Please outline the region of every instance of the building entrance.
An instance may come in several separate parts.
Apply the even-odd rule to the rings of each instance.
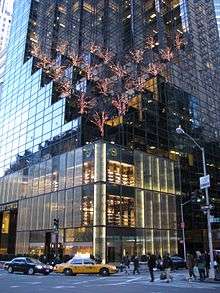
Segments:
[[[17,202],[15,203],[4,205],[0,205],[0,254],[15,254],[16,233],[17,223]]]

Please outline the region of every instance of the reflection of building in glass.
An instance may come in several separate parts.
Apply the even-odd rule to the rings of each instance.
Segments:
[[[220,1],[218,0],[214,0],[215,11],[217,22],[219,33],[220,31]]]
[[[149,252],[161,253],[168,251],[174,254],[181,245],[177,240],[179,190],[185,200],[198,190],[198,179],[202,170],[200,153],[187,142],[176,136],[175,129],[179,124],[206,148],[208,168],[212,178],[211,193],[215,201],[215,215],[219,213],[219,154],[219,104],[217,54],[217,26],[210,21],[214,12],[205,1],[140,1],[124,1],[120,3],[114,0],[82,1],[74,0],[62,1],[48,0],[44,1],[16,0],[14,16],[6,64],[5,83],[0,103],[0,209],[0,232],[0,246],[2,252],[54,253],[54,241],[53,220],[58,218],[60,223],[59,236],[59,253],[71,254],[77,252],[93,252],[107,260],[119,260],[124,252],[143,254]],[[88,79],[90,66],[104,60],[103,56],[97,56],[91,49],[93,42],[115,54],[113,62],[125,65],[126,73],[121,67],[121,74],[131,74],[147,69],[141,82],[135,77],[134,83],[140,86],[134,90],[126,83],[129,100],[125,115],[119,115],[115,108],[109,106],[110,95],[99,94],[96,79]],[[97,98],[99,102],[90,111],[99,110],[108,104],[108,117],[104,122],[102,143],[100,139],[100,132],[86,112],[79,113],[75,94],[81,92]],[[192,228],[199,237],[188,240],[195,249],[206,249],[205,234],[206,222],[199,205],[192,206],[187,218],[187,228]],[[143,65],[131,65],[127,58],[131,49],[138,49],[139,55],[144,50]],[[59,84],[59,66],[64,67],[65,83]],[[74,58],[73,49],[83,60],[85,65],[80,67]],[[109,73],[109,68],[102,71],[98,65],[98,70],[115,80]],[[74,94],[70,95],[68,81],[74,89]],[[117,76],[120,71],[111,64],[112,68]],[[118,87],[124,87],[123,77]],[[160,64],[155,63],[155,59],[162,60]],[[220,240],[215,238],[215,246]],[[140,89],[144,82],[144,91]],[[119,89],[115,87],[113,93]]]

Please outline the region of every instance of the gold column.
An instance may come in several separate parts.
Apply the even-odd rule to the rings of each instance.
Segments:
[[[95,159],[94,182],[95,180],[94,189],[94,214],[93,235],[93,252],[94,256],[101,258],[103,263],[107,262],[106,261],[106,143],[96,143],[95,146]]]

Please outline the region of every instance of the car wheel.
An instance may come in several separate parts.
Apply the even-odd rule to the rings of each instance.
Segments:
[[[29,276],[30,275],[33,275],[34,273],[34,269],[33,268],[29,268],[27,272]]]
[[[67,276],[72,276],[73,274],[71,269],[65,269],[64,271],[64,275]]]
[[[109,270],[106,268],[102,268],[99,273],[101,276],[109,276]]]
[[[12,267],[10,265],[7,270],[8,270],[9,273],[13,273],[14,271]]]

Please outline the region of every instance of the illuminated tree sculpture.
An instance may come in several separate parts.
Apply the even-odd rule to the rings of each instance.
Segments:
[[[113,82],[108,78],[103,78],[105,79],[101,79],[98,81],[96,86],[100,94],[102,94],[106,96],[108,95],[112,88],[112,86]]]
[[[116,76],[121,79],[125,77],[128,73],[125,67],[125,66],[122,65],[118,63],[116,64],[110,64],[110,67],[115,76]]]
[[[184,44],[185,46],[184,38],[183,40],[183,35],[179,32],[178,31],[175,37],[175,46],[179,51],[183,46]]]
[[[97,64],[93,65],[89,64],[85,64],[83,68],[84,73],[85,73],[87,81],[88,80],[97,80],[98,78],[98,68],[99,66]]]
[[[68,52],[67,57],[69,60],[71,65],[75,67],[79,67],[82,62],[82,58],[80,57],[79,56],[73,49],[72,51]]]
[[[138,77],[137,77],[134,82],[133,85],[134,85],[134,89],[138,91],[139,92],[144,92],[146,89],[146,77],[142,76]]]
[[[65,55],[66,51],[67,51],[68,43],[69,42],[64,41],[64,42],[57,45],[56,50],[58,52],[63,55]]]
[[[103,63],[106,64],[107,64],[113,59],[114,55],[112,52],[107,49],[105,49],[97,51],[97,55],[102,59],[103,59]]]
[[[105,111],[103,111],[99,113],[97,112],[95,112],[95,113],[92,117],[90,121],[95,124],[98,128],[100,132],[102,139],[104,136],[104,131],[105,123],[109,120],[109,116],[107,112]]]
[[[66,98],[64,97],[70,97],[72,93],[72,82],[68,80],[60,80],[58,84],[57,85],[57,90],[60,94],[60,97]]]
[[[64,75],[65,68],[66,68],[65,66],[61,66],[54,64],[53,64],[48,68],[47,72],[50,77],[55,81],[57,81],[61,79]]]
[[[174,54],[171,48],[168,47],[162,50],[160,50],[161,59],[165,61],[171,62],[170,61],[174,58]]]
[[[79,113],[82,115],[87,114],[89,110],[95,106],[96,104],[96,103],[95,99],[91,99],[88,97],[87,97],[85,93],[80,93],[78,98],[77,99],[77,105],[79,109]]]
[[[159,63],[151,63],[148,65],[147,72],[148,74],[154,77],[155,77],[159,74],[161,73],[162,69],[162,65]]]
[[[57,58],[48,57],[46,53],[42,53],[39,44],[33,46],[31,53],[36,59],[36,66],[44,71],[48,76],[54,80],[59,97],[64,98],[73,99],[71,106],[75,105],[78,109],[79,115],[85,115],[93,124],[97,126],[102,137],[104,137],[104,127],[107,121],[113,118],[116,110],[119,117],[124,116],[128,110],[129,106],[129,101],[134,98],[137,93],[142,93],[146,91],[146,84],[147,80],[164,74],[170,63],[176,60],[174,54],[178,55],[177,50],[180,50],[184,44],[183,35],[177,31],[174,42],[173,47],[167,47],[159,51],[153,49],[159,44],[155,36],[147,36],[144,48],[136,48],[130,51],[127,58],[123,58],[113,53],[109,48],[104,48],[97,44],[91,43],[85,51],[80,55],[70,48],[69,44],[64,41],[62,44],[57,46],[56,50],[66,58]],[[75,66],[74,71],[80,73],[72,75],[73,70],[68,70]],[[78,91],[82,86],[83,92]],[[121,118],[119,124],[123,123]]]
[[[128,110],[128,104],[129,100],[127,96],[125,95],[120,95],[122,96],[118,96],[112,100],[112,104],[117,110],[119,116],[124,116]]]
[[[101,50],[102,50],[100,46],[95,44],[96,43],[91,43],[89,46],[89,51],[94,54],[100,54]]]
[[[54,63],[52,59],[51,59],[46,55],[42,53],[40,53],[38,57],[38,60],[36,65],[38,68],[42,68],[45,72],[49,72],[47,71],[51,68],[50,67],[54,65]]]
[[[144,58],[144,50],[139,49],[135,49],[137,50],[130,51],[130,54],[133,61],[138,64],[142,62]]]
[[[156,44],[155,40],[153,36],[148,36],[146,39],[145,43],[146,47],[146,48],[151,49],[153,49],[156,45]]]

